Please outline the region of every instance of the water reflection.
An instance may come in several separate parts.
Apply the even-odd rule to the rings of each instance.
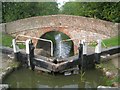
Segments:
[[[36,71],[34,71],[34,72],[28,69],[23,68],[19,70],[14,72],[6,78],[3,82],[4,83],[8,83],[11,87],[18,88],[95,88],[99,85],[104,85],[104,79],[103,81],[101,77],[103,77],[102,73],[100,71],[94,70],[87,71],[84,77],[85,80],[83,81],[82,82],[80,78],[80,74],[78,75],[74,75],[68,76],[60,75],[54,76],[50,74],[44,73],[39,73]]]

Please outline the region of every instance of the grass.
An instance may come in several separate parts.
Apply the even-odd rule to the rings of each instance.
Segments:
[[[7,34],[1,33],[0,34],[2,37],[0,41],[0,44],[4,45],[2,46],[12,47],[11,44],[12,46],[12,41],[13,37]]]
[[[1,43],[4,47],[5,46],[11,47],[13,37],[7,34],[1,33],[0,32],[0,36],[3,38],[0,38],[0,45]],[[118,46],[120,45],[120,35],[118,36],[112,37],[108,39],[103,40],[103,41],[107,47]],[[47,37],[45,38],[50,39],[54,42],[55,42],[54,37],[54,35],[52,34],[48,35],[45,36]],[[69,38],[65,35],[62,35],[63,39],[62,37],[63,41],[64,39],[68,39]],[[19,48],[24,48],[26,47],[22,44],[18,45],[21,47]],[[71,45],[71,42],[68,43]],[[104,47],[103,43],[102,46],[103,47]],[[91,45],[94,46],[96,45]]]
[[[108,39],[103,40],[103,41],[107,47],[118,46],[120,45],[120,35],[118,36],[112,37]],[[104,47],[103,43],[102,46]]]
[[[104,42],[102,43],[102,47],[105,47],[106,46],[106,47],[120,46],[120,35],[119,36],[115,36],[107,39],[105,39],[101,41]],[[93,43],[90,46],[95,47],[96,45],[95,43]],[[104,46],[105,43],[105,46]],[[104,44],[103,43],[104,43]]]
[[[9,35],[4,33],[0,33],[0,36],[3,38],[0,38],[0,44],[4,45],[2,46],[11,47],[12,49],[12,41],[13,37]],[[21,44],[18,45],[20,49],[25,48],[25,45]]]

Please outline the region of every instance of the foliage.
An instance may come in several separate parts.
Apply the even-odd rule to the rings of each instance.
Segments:
[[[80,74],[80,79],[83,83],[85,80],[85,76],[84,78],[85,74],[85,70],[84,72],[82,69],[81,67]]]
[[[59,9],[58,8],[58,4],[55,2],[2,2],[2,22],[8,22],[16,20],[30,17],[37,16],[48,15],[57,14]]]
[[[112,73],[111,77],[107,77],[107,76],[101,78],[102,81],[103,79],[104,84],[107,86],[111,86],[115,83],[120,83],[120,77],[118,73],[119,72],[118,69],[120,68],[118,68],[114,65],[112,60],[110,60],[110,61],[102,63],[101,62],[98,66],[97,64],[96,67],[97,69],[101,69],[102,70],[104,74],[108,71],[110,71]]]
[[[8,22],[20,19],[36,16],[49,15],[58,14],[59,12],[63,14],[74,15],[89,17],[93,18],[97,18],[109,21],[116,22],[120,22],[120,15],[119,11],[120,7],[118,6],[120,6],[120,2],[66,2],[59,11],[57,2],[2,2],[2,22]]]
[[[20,62],[18,62],[14,60],[14,61],[9,64],[10,67],[15,68],[19,67],[20,66]]]
[[[112,86],[114,82],[115,83],[120,83],[120,77],[118,76],[113,77],[115,78],[110,79],[107,77],[103,77],[104,82],[106,86]]]
[[[67,2],[63,5],[62,9],[62,13],[65,14],[73,15],[84,16],[92,18],[97,18],[109,21],[116,22],[120,22],[120,17],[119,19],[120,15],[119,10],[120,9],[119,5],[120,7],[120,2]]]

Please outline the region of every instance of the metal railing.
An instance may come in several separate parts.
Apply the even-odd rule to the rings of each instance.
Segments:
[[[61,42],[65,42],[74,40],[81,39],[79,38],[71,38],[73,39],[68,39],[60,41]],[[94,42],[97,46],[97,42],[94,40],[92,41],[86,41],[83,43],[93,44]],[[81,43],[81,40],[78,42]]]
[[[107,47],[103,41],[102,42],[103,45],[106,49]]]
[[[64,42],[74,40],[79,39],[81,38],[74,38],[70,39],[63,40],[60,42]]]
[[[59,42],[65,42],[75,40],[79,39],[81,38],[74,38],[70,39],[66,39]],[[94,40],[92,41],[85,41],[85,43],[93,44],[94,42],[97,46],[98,43]],[[102,42],[102,44],[105,46],[103,47],[107,47],[103,41]],[[80,40],[80,41],[81,41],[82,40]]]
[[[43,41],[50,42],[51,44],[51,56],[53,56],[53,42],[50,40],[41,38],[33,37],[25,35],[17,35],[15,39],[17,39],[19,37],[24,37],[32,39],[42,40]]]

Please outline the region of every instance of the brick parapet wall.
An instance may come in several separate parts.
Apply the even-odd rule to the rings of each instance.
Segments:
[[[33,29],[35,28],[39,28],[52,26],[54,27],[61,26],[65,27],[66,26],[72,29],[73,30],[81,31],[79,30],[81,30],[93,32],[101,34],[108,36],[114,36],[118,34],[118,26],[117,22],[116,24],[114,23],[101,20],[97,19],[90,18],[78,16],[68,15],[51,15],[49,16],[40,16],[29,18],[18,20],[13,22],[7,23],[6,28],[6,29],[9,34],[20,31]]]

